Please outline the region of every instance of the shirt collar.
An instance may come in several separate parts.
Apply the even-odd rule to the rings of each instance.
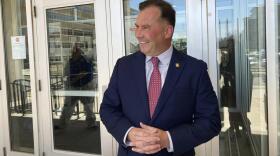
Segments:
[[[171,45],[169,49],[168,49],[164,52],[157,56],[156,56],[159,60],[160,62],[159,63],[163,65],[168,65],[170,62],[173,51],[173,46]],[[152,57],[153,56],[146,56],[146,63],[150,61]]]

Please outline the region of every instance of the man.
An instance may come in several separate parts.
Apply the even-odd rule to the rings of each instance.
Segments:
[[[85,56],[79,46],[75,44],[72,49],[72,55],[69,61],[65,67],[64,74],[66,78],[65,85],[64,85],[66,90],[93,90],[94,88],[93,71],[93,65],[91,61]],[[90,128],[95,127],[97,126],[96,122],[96,118],[94,114],[93,113],[93,109],[94,97],[78,96],[66,96],[64,102],[62,113],[60,117],[59,125],[57,125],[53,128],[58,129],[62,129],[66,127],[67,126],[72,115],[74,110],[74,107],[78,104],[79,100],[84,106],[86,117],[87,127]]]
[[[208,74],[206,64],[202,61],[196,59],[179,52],[171,45],[175,22],[175,12],[171,5],[163,0],[147,0],[139,4],[140,13],[136,20],[134,31],[139,43],[140,51],[128,56],[119,59],[116,64],[107,90],[104,95],[100,110],[101,119],[108,130],[120,144],[118,154],[120,156],[138,156],[148,154],[152,154],[160,156],[194,156],[194,147],[209,140],[218,134],[221,127],[217,98],[211,84]]]

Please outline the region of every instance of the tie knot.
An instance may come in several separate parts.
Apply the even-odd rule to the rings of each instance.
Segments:
[[[152,57],[151,60],[154,67],[158,67],[159,59],[156,57]]]

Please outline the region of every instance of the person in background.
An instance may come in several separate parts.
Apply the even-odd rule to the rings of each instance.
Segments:
[[[93,69],[93,65],[91,61],[83,54],[83,52],[80,47],[76,44],[75,44],[72,49],[72,53],[71,57],[65,67],[64,73],[65,79],[65,85],[64,85],[66,90],[82,90],[86,91],[87,90],[93,90],[94,88]],[[84,110],[85,110],[87,126],[88,128],[95,127],[97,126],[96,119],[95,114],[94,116],[93,109],[94,97],[90,96],[66,96],[64,101],[64,105],[62,111],[62,113],[60,117],[59,123],[60,124],[55,126],[55,129],[62,129],[66,127],[69,123],[71,117],[74,111],[75,106],[77,105],[79,101],[84,105]]]

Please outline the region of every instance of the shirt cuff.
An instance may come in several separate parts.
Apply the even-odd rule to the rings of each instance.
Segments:
[[[124,145],[128,146],[126,147],[131,146],[131,142],[127,140],[127,136],[129,132],[132,128],[133,128],[135,127],[130,127],[125,134],[123,141]]]
[[[170,133],[168,132],[170,131],[166,131],[167,135],[168,135],[169,143],[169,147],[167,149],[168,152],[174,152],[173,144]]]

